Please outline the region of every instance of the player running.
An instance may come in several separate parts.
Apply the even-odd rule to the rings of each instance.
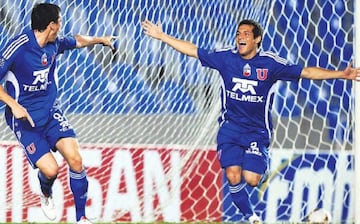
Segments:
[[[235,205],[250,223],[261,223],[260,219],[254,212],[249,200],[249,188],[257,187],[268,168],[268,150],[272,133],[272,121],[269,113],[271,106],[272,87],[277,80],[296,81],[300,78],[315,79],[359,79],[360,73],[360,68],[352,68],[350,64],[344,71],[332,71],[320,68],[312,67],[303,68],[302,66],[289,64],[286,60],[270,52],[259,51],[262,39],[263,31],[260,25],[252,20],[242,20],[238,26],[235,39],[236,43],[236,48],[210,50],[199,48],[192,43],[178,39],[166,34],[162,30],[160,22],[156,25],[146,19],[142,24],[145,34],[161,41],[183,54],[199,59],[202,65],[218,70],[222,80],[222,103],[221,114],[219,118],[219,128],[217,136],[217,148],[219,161],[226,174],[232,199]]]
[[[76,221],[83,224],[92,223],[86,218],[85,207],[87,199],[88,183],[86,172],[83,166],[82,158],[79,152],[79,147],[74,130],[65,117],[56,100],[57,96],[58,78],[56,66],[56,57],[66,50],[85,47],[90,45],[101,44],[108,46],[113,50],[112,36],[98,37],[93,37],[80,35],[68,36],[61,38],[57,36],[62,24],[61,12],[59,6],[47,3],[34,5],[31,15],[31,30],[26,31],[8,42],[4,49],[0,53],[0,81],[4,78],[6,90],[0,85],[0,100],[6,104],[5,116],[7,123],[15,134],[33,168],[39,168],[38,176],[41,188],[41,207],[45,215],[51,220],[55,220],[57,215],[52,196],[52,187],[59,171],[58,165],[51,151],[59,151],[69,165],[70,187],[72,191],[76,210]]]

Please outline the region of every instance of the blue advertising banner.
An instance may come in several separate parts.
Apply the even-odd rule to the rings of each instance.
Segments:
[[[270,172],[267,180],[258,187],[251,191],[251,201],[254,206],[255,212],[265,221],[271,223],[282,221],[298,222],[304,221],[309,213],[315,209],[319,208],[323,208],[331,214],[333,221],[338,222],[350,222],[353,218],[354,213],[353,209],[355,196],[353,188],[354,170],[354,158],[351,152],[345,151],[333,152],[335,151],[304,151],[282,150],[272,150],[271,155]],[[236,221],[243,218],[242,217],[232,203],[227,187],[224,187],[224,193],[223,208],[224,212],[223,221]]]

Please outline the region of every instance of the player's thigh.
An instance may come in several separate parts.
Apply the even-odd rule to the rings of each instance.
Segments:
[[[244,159],[244,155],[245,149],[239,145],[231,143],[223,143],[223,144],[217,146],[218,157],[220,164],[222,168],[225,168],[233,166],[237,166],[242,167],[242,166]]]
[[[76,136],[74,129],[72,127],[67,119],[64,115],[63,112],[59,109],[54,108],[51,112],[51,116],[46,127],[46,136],[47,140],[51,146],[54,152],[58,149],[57,145],[59,140],[63,139],[64,138],[75,138]],[[75,145],[75,144],[71,142],[66,144],[70,146]]]
[[[59,171],[59,168],[57,163],[56,160],[51,152],[49,152],[45,154],[36,162],[36,165],[39,169],[47,178],[51,179],[56,177]]]
[[[248,176],[260,175],[260,176],[264,174],[268,168],[268,160],[269,162],[268,150],[267,146],[259,141],[253,141],[249,143],[249,145],[245,151],[242,167],[243,169],[243,174],[245,170],[246,171],[250,171]],[[252,173],[256,174],[252,175]]]
[[[22,146],[27,159],[33,168],[37,168],[37,162],[46,154],[50,153],[50,146],[46,139],[44,135],[43,129],[39,128],[32,128],[26,127],[24,126],[22,121],[18,120],[17,120],[13,123],[15,123],[14,128],[13,130],[18,140]]]
[[[68,138],[60,138],[56,144],[57,151],[58,150],[67,162],[72,170],[79,172],[83,169],[82,163],[82,159],[80,153],[80,149],[79,144],[76,138],[70,137],[66,137]]]
[[[78,142],[75,137],[76,137],[75,132],[69,122],[60,109],[54,108],[52,111],[50,122],[49,120],[46,131],[47,135],[47,139],[53,151],[59,151],[69,165],[72,170],[76,171],[81,170],[82,164],[81,157],[79,151],[79,146]]]

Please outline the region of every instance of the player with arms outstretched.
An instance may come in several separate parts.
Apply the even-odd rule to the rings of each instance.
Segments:
[[[51,220],[55,220],[57,212],[55,208],[52,196],[52,187],[59,171],[58,165],[50,150],[59,152],[69,165],[70,187],[73,194],[76,212],[76,222],[86,224],[91,222],[86,218],[85,209],[87,198],[88,182],[86,172],[83,165],[75,132],[61,110],[57,101],[58,76],[56,65],[56,57],[65,51],[97,44],[108,46],[113,50],[112,36],[94,37],[81,35],[57,37],[62,24],[61,11],[57,5],[46,3],[34,5],[31,15],[31,29],[17,36],[8,42],[4,49],[0,50],[0,80],[4,79],[6,90],[0,84],[0,100],[6,104],[5,116],[7,123],[14,133],[22,146],[29,162],[33,168],[39,168],[38,176],[41,188],[41,206],[46,216]]]
[[[277,80],[297,81],[301,78],[314,79],[348,79],[352,80],[359,79],[360,73],[360,68],[352,68],[350,64],[344,71],[333,71],[315,67],[304,67],[290,64],[284,59],[271,52],[258,51],[261,44],[263,32],[262,27],[256,22],[252,20],[244,20],[239,23],[235,39],[237,47],[228,49],[210,50],[199,48],[192,43],[178,39],[166,34],[162,30],[160,22],[156,25],[146,19],[141,23],[146,35],[159,40],[165,43],[181,53],[199,59],[203,66],[218,70],[222,80],[222,105],[217,138],[217,150],[220,163],[226,174],[232,199],[235,205],[250,223],[261,223],[260,219],[254,212],[249,200],[248,188],[257,187],[268,168],[268,150],[272,133],[272,126],[271,117],[269,113],[271,106],[272,87]]]

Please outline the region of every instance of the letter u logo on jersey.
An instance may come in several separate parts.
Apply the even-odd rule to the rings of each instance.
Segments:
[[[256,69],[257,75],[257,79],[261,81],[266,80],[267,78],[268,73],[268,69]]]
[[[36,147],[34,143],[32,143],[27,146],[26,147],[27,152],[30,154],[34,154],[36,150]]]

